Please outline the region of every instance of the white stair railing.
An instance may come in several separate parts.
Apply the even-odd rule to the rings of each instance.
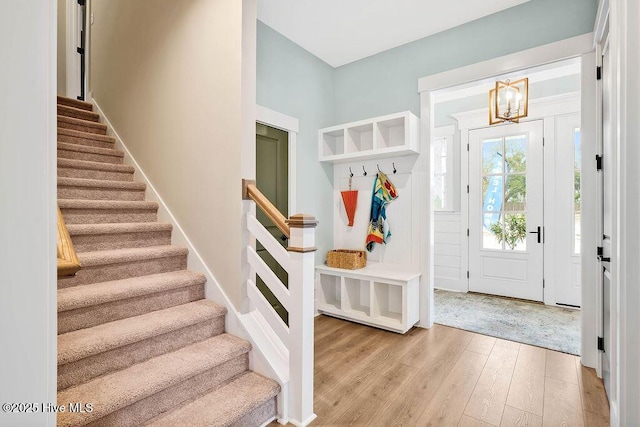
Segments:
[[[313,216],[302,214],[293,215],[287,220],[256,187],[253,181],[243,180],[243,198],[253,200],[289,240],[288,249],[284,248],[251,212],[247,213],[246,224],[249,234],[259,242],[288,274],[288,289],[259,255],[250,243],[247,247],[247,259],[251,273],[247,283],[247,294],[253,306],[262,315],[288,352],[289,380],[286,406],[288,420],[297,425],[308,425],[315,417],[313,409],[314,341],[314,308],[315,230],[317,222]],[[257,287],[253,279],[254,273],[261,278],[263,282],[279,301],[288,313],[288,326],[280,317]]]

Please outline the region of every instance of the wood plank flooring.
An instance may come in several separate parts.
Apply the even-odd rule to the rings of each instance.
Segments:
[[[602,382],[592,369],[583,367],[577,357],[531,346],[485,336],[436,324],[431,330],[414,328],[404,336],[325,316],[318,316],[315,322],[315,390],[314,409],[318,416],[312,426],[493,426],[502,427],[609,426],[609,409]]]

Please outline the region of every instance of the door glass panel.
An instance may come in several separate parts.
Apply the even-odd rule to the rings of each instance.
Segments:
[[[526,251],[526,240],[527,232],[526,215],[523,211],[518,213],[510,213],[505,215],[505,218],[502,233],[498,236],[502,238],[505,250],[518,251]]]
[[[581,216],[581,171],[580,167],[581,161],[581,152],[580,129],[575,127],[573,134],[574,146],[574,178],[573,182],[574,188],[574,201],[573,208],[574,206],[573,229],[573,251],[574,255],[580,255],[581,235],[580,222]]]
[[[482,147],[483,165],[483,175],[501,173],[503,173],[503,153],[502,138],[497,139],[491,139],[483,141]]]
[[[524,173],[526,169],[527,138],[526,135],[521,135],[517,136],[513,136],[505,138],[505,153],[506,173]]]
[[[507,251],[526,251],[527,226],[526,221],[526,169],[526,159],[528,139],[527,135],[517,135],[498,139],[489,139],[482,142],[482,159],[483,163],[482,178],[482,209],[483,249],[493,249]]]
[[[505,204],[504,211],[526,211],[526,175],[522,174],[506,174],[505,199]]]

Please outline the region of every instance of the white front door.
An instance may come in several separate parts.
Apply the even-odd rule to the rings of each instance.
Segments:
[[[538,301],[543,299],[543,121],[520,123],[469,131],[469,288],[472,291]]]

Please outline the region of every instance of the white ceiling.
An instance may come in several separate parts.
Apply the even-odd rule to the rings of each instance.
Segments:
[[[523,3],[530,0],[364,0],[258,0],[258,19],[334,67],[340,66],[442,31]]]

